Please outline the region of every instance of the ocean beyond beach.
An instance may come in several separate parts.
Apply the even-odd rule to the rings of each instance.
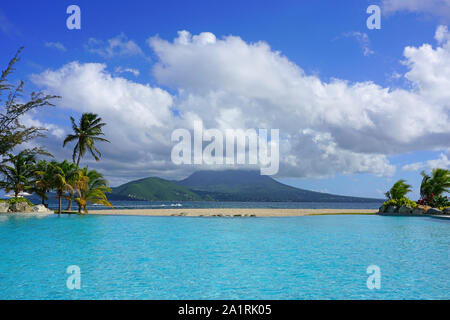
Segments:
[[[89,211],[105,210],[109,211],[141,209],[143,210],[180,209],[214,209],[218,208],[255,209],[343,209],[365,209],[376,210],[382,205],[382,201],[366,202],[244,202],[222,201],[144,201],[112,200],[113,209],[100,205],[87,204]],[[58,207],[58,201],[52,197],[49,200],[49,208],[56,210]],[[35,197],[28,197],[32,202],[39,203],[39,199]],[[63,208],[66,208],[68,202],[64,201]],[[76,209],[76,205],[72,208]]]
[[[254,219],[248,218],[156,217],[109,215],[53,215],[41,218],[18,215],[0,215],[0,299],[450,299],[450,277],[443,276],[449,268],[450,229],[448,221],[421,217],[386,217],[375,215],[332,215]],[[81,290],[69,290],[66,285],[69,275],[66,271],[69,266],[78,266],[81,273]],[[381,273],[381,288],[372,290],[367,287],[367,267],[377,265]]]

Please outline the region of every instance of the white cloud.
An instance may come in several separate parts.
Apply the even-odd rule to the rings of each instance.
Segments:
[[[54,48],[58,50],[64,52],[68,50],[66,48],[62,43],[58,42],[47,42],[46,41],[45,46],[49,48]]]
[[[28,127],[28,126],[32,126],[46,129],[48,135],[48,133],[59,139],[63,139],[66,133],[64,129],[64,128],[61,127],[57,125],[49,123],[44,123],[34,118],[29,113],[23,115],[20,120],[22,124]]]
[[[172,104],[172,97],[164,90],[140,84],[118,77],[114,77],[105,71],[106,66],[102,64],[90,63],[82,64],[73,62],[55,71],[49,70],[41,74],[32,76],[32,80],[36,83],[47,88],[49,92],[59,93],[63,98],[59,104],[78,113],[87,112],[94,112],[100,115],[107,124],[104,131],[111,144],[102,144],[100,148],[103,152],[102,168],[110,168],[114,176],[131,175],[130,170],[132,169],[136,175],[145,168],[147,173],[151,168],[161,167],[169,161],[162,156],[170,153],[170,141],[166,137],[171,135],[169,129],[172,119],[172,113],[169,108]],[[60,149],[60,144],[55,147]]]
[[[446,154],[442,153],[441,153],[439,158],[438,159],[434,159],[422,162],[418,162],[406,165],[402,167],[402,170],[409,171],[413,171],[426,170],[430,171],[435,168],[437,168],[450,169],[450,160]]]
[[[450,35],[448,32],[448,27],[443,25],[439,25],[437,29],[435,35],[435,39],[437,40],[438,44],[441,44],[446,42],[450,40]]]
[[[14,153],[26,149],[43,148],[47,151],[51,151],[51,154],[55,155],[57,159],[61,159],[65,157],[69,158],[71,156],[65,153],[64,156],[60,156],[62,152],[61,151],[62,142],[65,137],[67,133],[65,129],[58,125],[41,121],[35,118],[37,111],[35,110],[25,114],[20,118],[20,123],[28,127],[32,126],[46,129],[46,131],[41,132],[46,136],[42,138],[40,137],[27,141],[19,146],[14,150]]]
[[[317,76],[308,76],[297,66],[263,42],[248,44],[238,37],[230,36],[207,45],[200,44],[198,40],[202,38],[203,34],[192,40],[184,33],[172,43],[156,38],[150,39],[150,44],[161,60],[153,69],[154,74],[161,83],[181,90],[179,108],[200,114],[208,108],[222,111],[230,108],[239,109],[243,116],[239,120],[249,125],[266,124],[272,126],[276,124],[281,128],[297,129],[314,128],[319,131],[330,131],[338,145],[360,152],[393,153],[411,149],[426,133],[448,134],[448,100],[449,90],[435,90],[435,86],[449,88],[449,49],[444,47],[433,50],[428,44],[418,48],[409,47],[405,49],[406,62],[410,69],[406,76],[417,87],[413,90],[390,90],[369,82],[351,84],[344,80],[335,79],[328,83],[322,82]],[[202,117],[215,120],[220,112],[209,112]],[[441,146],[448,141],[439,139],[434,142],[434,146]]]
[[[353,31],[355,32],[351,32],[345,33],[342,35],[345,37],[351,37],[356,39],[360,46],[363,52],[363,56],[368,56],[374,53],[370,46],[370,41],[369,36],[365,33],[359,32]]]
[[[120,66],[119,66],[115,68],[114,72],[118,74],[129,73],[130,73],[137,77],[140,75],[140,71],[136,69],[130,68],[124,68]]]
[[[133,41],[128,39],[128,38],[123,32],[117,36],[113,38],[106,41],[99,40],[91,37],[85,47],[89,52],[97,54],[105,58],[110,58],[116,56],[124,56],[143,55],[141,48]]]
[[[405,48],[404,55],[408,72],[403,76],[413,85],[411,90],[385,88],[371,82],[350,83],[340,79],[324,82],[316,76],[307,75],[302,69],[280,53],[272,50],[266,42],[248,43],[238,37],[231,35],[218,40],[211,32],[194,36],[184,31],[172,42],[155,37],[149,39],[149,44],[160,60],[153,66],[153,73],[158,82],[175,89],[176,94],[171,96],[167,91],[113,76],[104,70],[106,65],[71,63],[55,71],[48,71],[33,77],[34,82],[63,97],[61,105],[79,112],[89,111],[98,113],[108,124],[104,130],[112,143],[100,147],[105,151],[101,166],[116,181],[153,174],[179,177],[194,168],[173,166],[170,161],[171,133],[174,128],[191,128],[194,119],[203,119],[205,128],[257,128],[280,129],[280,176],[313,177],[366,172],[390,177],[396,169],[388,160],[389,155],[425,150],[449,148],[450,134],[449,120],[450,112],[450,45],[446,42],[434,49],[429,45]],[[172,107],[180,113],[178,117],[171,112]]]
[[[450,0],[391,0],[383,0],[383,13],[392,13],[400,11],[405,11],[422,13],[431,14],[443,18],[447,20],[450,19]]]

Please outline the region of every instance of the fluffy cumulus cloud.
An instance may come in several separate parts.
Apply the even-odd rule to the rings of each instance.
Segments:
[[[172,97],[164,90],[129,81],[123,78],[113,76],[105,71],[106,66],[102,64],[92,63],[81,64],[77,62],[73,62],[55,71],[50,70],[38,75],[33,75],[32,80],[52,92],[60,94],[63,98],[60,105],[79,113],[86,112],[94,112],[99,114],[108,125],[104,129],[106,136],[112,143],[102,145],[103,155],[102,167],[105,171],[112,170],[116,179],[126,176],[139,176],[140,171],[147,172],[153,168],[161,169],[167,161],[167,154],[170,154],[170,142],[167,138],[170,134],[170,128],[166,125],[172,121],[172,113],[170,109],[172,102]],[[60,148],[61,142],[54,147]]]
[[[383,0],[383,13],[391,13],[401,11],[405,11],[422,13],[431,14],[442,18],[448,21],[450,20],[450,0],[387,0]]]
[[[205,127],[222,129],[255,128],[280,129],[280,176],[303,177],[331,176],[335,174],[364,172],[388,176],[394,174],[395,168],[388,160],[389,155],[423,150],[448,148],[450,139],[449,115],[450,111],[450,43],[444,39],[436,49],[429,45],[405,48],[403,59],[409,70],[403,76],[411,82],[411,90],[385,88],[371,82],[352,83],[338,78],[326,83],[316,76],[306,74],[300,67],[264,42],[248,43],[236,35],[218,39],[214,34],[205,32],[194,36],[182,30],[176,39],[169,41],[156,37],[149,38],[148,43],[159,58],[151,71],[159,84],[174,90],[173,96],[163,89],[141,84],[109,74],[103,64],[71,63],[57,70],[50,70],[33,77],[34,82],[48,90],[63,97],[61,105],[80,112],[92,111],[101,115],[108,124],[105,131],[112,144],[101,146],[105,153],[101,166],[119,181],[121,177],[134,177],[145,176],[151,173],[168,176],[182,176],[193,167],[177,167],[171,164],[170,151],[173,144],[170,139],[172,130],[176,128],[191,128],[194,120],[202,119]]]

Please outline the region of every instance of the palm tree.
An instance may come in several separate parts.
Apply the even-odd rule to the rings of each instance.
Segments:
[[[423,177],[420,189],[421,197],[424,200],[428,203],[431,202],[434,197],[438,197],[445,193],[450,193],[450,170],[443,169],[439,168],[436,168],[432,170],[431,176],[422,171],[421,174]]]
[[[55,170],[53,164],[44,160],[40,160],[40,161],[36,163],[34,170],[34,185],[32,189],[34,193],[38,195],[41,199],[42,204],[47,207],[45,202],[48,198],[47,194],[52,188],[52,182],[54,175]]]
[[[20,193],[31,188],[30,184],[30,180],[33,176],[35,161],[36,163],[35,155],[30,153],[26,151],[21,151],[18,155],[8,154],[7,158],[3,160],[0,166],[0,173],[4,176],[4,180],[0,182],[0,188],[5,189],[6,193],[7,192],[13,191],[16,199]],[[7,165],[6,163],[10,163],[12,165]]]
[[[99,150],[95,146],[95,141],[110,142],[106,139],[99,137],[104,135],[101,128],[107,124],[101,122],[102,118],[93,113],[83,113],[78,126],[75,122],[75,118],[70,117],[74,133],[67,135],[63,144],[63,148],[68,143],[73,141],[77,142],[74,148],[72,157],[74,162],[78,167],[82,157],[89,151],[96,161],[99,161],[101,154]]]
[[[59,163],[52,161],[52,165],[54,166],[54,172],[52,180],[52,188],[56,191],[59,204],[58,209],[58,213],[61,214],[61,209],[62,199],[66,191],[73,192],[73,188],[69,182],[66,180],[69,175],[73,165],[65,160],[63,162]]]
[[[431,178],[431,176],[430,176],[423,171],[421,173],[422,177],[422,180],[420,188],[420,194],[421,198],[425,203],[429,202],[430,199],[431,201],[432,195],[432,186],[430,182]]]
[[[108,200],[105,193],[111,192],[111,188],[107,187],[108,181],[104,178],[102,174],[94,170],[90,170],[86,167],[79,171],[78,181],[74,184],[76,185],[75,189],[78,196],[76,200],[78,204],[78,211],[80,214],[82,209],[86,213],[88,213],[87,206],[88,202],[105,205],[106,206],[112,207],[111,203]]]
[[[404,197],[405,197],[405,195],[411,191],[411,185],[406,184],[406,180],[402,179],[396,182],[389,191],[385,193],[386,197],[390,199],[398,200]]]
[[[65,179],[68,184],[72,186],[72,188],[68,188],[67,191],[69,194],[66,198],[68,201],[68,205],[66,209],[67,211],[71,211],[72,204],[74,197],[74,187],[79,175],[79,169],[77,165],[66,161],[62,163],[63,169],[65,173]]]

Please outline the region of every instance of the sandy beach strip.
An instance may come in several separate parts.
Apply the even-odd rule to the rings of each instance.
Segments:
[[[263,217],[279,217],[302,216],[315,215],[366,214],[374,214],[379,210],[371,209],[282,209],[260,208],[209,208],[189,208],[185,209],[181,208],[175,208],[173,209],[134,209],[112,210],[99,210],[89,211],[89,214],[102,215],[124,215],[147,216],[171,216],[210,217],[218,216],[229,217],[244,217],[248,216]]]

